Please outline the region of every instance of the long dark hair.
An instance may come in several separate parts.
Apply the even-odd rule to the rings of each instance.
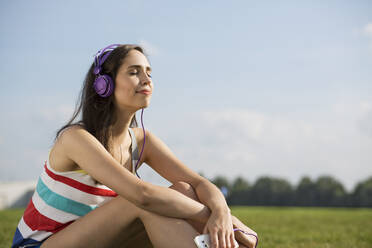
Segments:
[[[92,63],[89,70],[86,75],[83,86],[80,92],[80,95],[75,107],[73,115],[69,122],[57,131],[54,139],[54,143],[62,131],[70,126],[79,125],[86,129],[90,133],[98,139],[110,153],[110,143],[112,135],[112,127],[116,120],[117,119],[114,113],[114,94],[111,94],[109,97],[103,98],[98,95],[93,88],[93,84],[96,77],[93,72],[94,68],[94,63]],[[124,62],[125,59],[129,52],[134,49],[140,52],[146,56],[143,48],[135,44],[123,44],[113,50],[102,65],[101,74],[108,74],[114,81],[114,86],[117,72],[119,68]],[[138,126],[135,114],[130,122],[130,127],[138,127]],[[80,113],[82,118],[79,121],[73,122]]]

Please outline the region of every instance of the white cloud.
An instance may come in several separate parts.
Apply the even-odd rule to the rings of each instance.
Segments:
[[[148,54],[150,56],[156,56],[160,54],[160,49],[153,44],[152,44],[149,42],[145,40],[141,39],[138,43],[140,45],[144,48],[146,54]]]
[[[175,121],[172,126],[182,129],[177,133],[184,133],[184,136],[175,138],[174,134],[170,135],[168,139],[172,145],[171,149],[175,152],[177,156],[195,171],[201,171],[208,177],[213,177],[217,175],[224,175],[231,179],[241,174],[252,182],[260,176],[265,175],[278,176],[286,178],[292,183],[296,183],[302,176],[307,175],[314,178],[324,174],[329,174],[339,180],[350,190],[356,182],[361,180],[368,175],[372,175],[370,148],[372,144],[372,139],[367,137],[360,131],[359,122],[371,105],[367,101],[353,104],[336,104],[312,114],[307,113],[282,115],[269,113],[265,113],[247,109],[226,109],[186,115],[183,120]],[[167,136],[168,130],[162,137]],[[367,119],[370,124],[372,119]]]
[[[343,101],[313,112],[291,113],[282,114],[261,112],[253,109],[226,109],[203,112],[182,113],[181,118],[171,118],[165,113],[161,116],[156,115],[157,120],[167,119],[167,126],[173,128],[164,128],[163,121],[159,122],[159,128],[149,128],[166,143],[181,161],[197,172],[202,172],[209,178],[219,175],[224,175],[231,179],[240,175],[253,182],[260,176],[267,175],[284,177],[294,184],[304,175],[315,178],[323,174],[329,174],[340,180],[349,190],[359,181],[372,174],[370,146],[372,148],[372,101],[347,102]],[[16,174],[16,168],[25,171],[38,171],[40,165],[47,157],[47,145],[49,140],[45,137],[46,130],[52,125],[54,129],[58,121],[65,123],[73,114],[73,106],[61,105],[55,107],[42,107],[36,116],[37,122],[44,121],[48,125],[43,125],[43,130],[32,130],[36,134],[28,138],[42,143],[27,151],[18,159],[16,164],[5,163],[9,179]],[[167,185],[161,178],[150,170],[141,168],[140,175],[157,184]]]
[[[372,23],[368,23],[363,29],[363,33],[371,37],[372,37]]]
[[[219,112],[215,112],[211,111],[202,113],[201,119],[207,127],[211,127],[223,130],[229,126],[233,131],[239,132],[239,135],[244,135],[244,137],[250,140],[257,142],[261,140],[265,123],[267,123],[267,117],[260,113],[252,111],[242,111],[234,109]],[[218,136],[216,137],[222,140],[229,138],[231,134],[228,132],[220,132],[215,134]]]
[[[61,121],[65,121],[69,120],[72,116],[74,110],[74,106],[66,104],[59,104],[61,105],[51,106],[44,106],[39,109],[38,114],[44,121],[53,121],[53,122],[57,121],[57,122]]]
[[[361,114],[358,122],[359,124],[360,130],[362,135],[366,135],[371,138],[372,138],[372,103],[368,102],[361,102],[360,104],[360,108]]]
[[[362,30],[362,33],[368,37],[370,38],[369,43],[369,47],[368,47],[370,52],[372,52],[372,23],[368,23]]]

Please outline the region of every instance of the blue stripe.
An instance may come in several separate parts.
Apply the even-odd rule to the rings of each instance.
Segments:
[[[41,178],[39,178],[36,190],[40,197],[49,205],[53,207],[62,211],[66,212],[80,216],[84,216],[85,215],[96,208],[96,206],[93,207],[88,205],[84,204],[78,202],[67,198],[52,191],[42,182]]]
[[[14,235],[13,239],[13,243],[12,248],[18,245],[22,242],[23,238],[23,237],[18,228],[17,228]]]
[[[30,245],[26,247],[35,248],[40,247],[43,241],[39,241],[32,239],[24,239],[18,228],[17,228],[13,239],[13,243],[11,247],[12,248],[17,248],[20,246],[26,245]],[[33,244],[32,247],[31,244],[32,244]]]

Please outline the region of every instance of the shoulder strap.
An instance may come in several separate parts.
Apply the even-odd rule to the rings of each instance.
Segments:
[[[135,172],[135,167],[137,163],[139,157],[138,152],[138,148],[136,138],[134,133],[132,129],[133,128],[129,128],[129,132],[132,140],[132,146],[131,144],[132,150],[132,170],[134,174]]]

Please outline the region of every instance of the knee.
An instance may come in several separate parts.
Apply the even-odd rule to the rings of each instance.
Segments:
[[[185,182],[179,181],[169,187],[170,188],[175,190],[195,200],[199,201],[199,200],[196,193],[194,189],[190,184]]]
[[[170,186],[170,188],[171,188],[180,192],[187,192],[194,191],[192,186],[188,183],[182,181],[178,181],[180,182],[177,182]]]

